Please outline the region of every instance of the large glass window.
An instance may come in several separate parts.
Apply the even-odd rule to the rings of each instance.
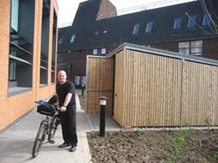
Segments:
[[[42,19],[42,25],[41,42],[41,56],[40,73],[40,86],[44,86],[48,84],[48,55],[49,49],[49,35],[50,17],[50,0],[43,0],[43,4]]]
[[[33,44],[34,22],[34,16],[35,4],[35,0],[11,0],[10,26],[10,39],[9,62],[9,90],[9,95],[13,95],[21,92],[30,90],[32,86],[32,74],[33,52]]]
[[[16,31],[18,31],[18,22],[19,8],[19,0],[11,0],[11,28],[12,28]]]
[[[56,43],[57,37],[57,16],[55,10],[54,10],[53,25],[53,34],[52,49],[52,57],[51,72],[51,83],[55,83],[55,74],[56,66],[55,62],[56,54],[56,45],[57,41]]]

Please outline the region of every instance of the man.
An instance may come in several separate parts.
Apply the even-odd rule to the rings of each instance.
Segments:
[[[62,131],[62,132],[64,143],[59,146],[61,148],[70,147],[69,151],[73,153],[76,149],[78,141],[77,139],[76,124],[76,112],[75,93],[75,87],[73,83],[69,81],[67,81],[67,76],[65,71],[62,70],[58,72],[58,79],[59,81],[56,86],[57,99],[60,110],[60,113],[59,113],[61,121]]]

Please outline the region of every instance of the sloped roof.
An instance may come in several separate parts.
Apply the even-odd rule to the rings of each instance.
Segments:
[[[196,1],[170,6],[154,9],[143,11],[125,15],[104,19],[96,21],[96,15],[98,11],[96,11],[99,7],[101,0],[90,0],[83,3],[79,6],[75,21],[72,26],[66,28],[60,29],[60,33],[59,37],[64,37],[63,43],[59,47],[59,52],[72,51],[76,50],[97,48],[106,47],[114,47],[118,46],[124,42],[126,42],[144,45],[155,43],[188,40],[193,40],[198,39],[218,37],[218,36],[211,32],[209,26],[205,27],[202,27],[202,23],[205,11],[203,9],[200,1]],[[217,24],[218,20],[214,17],[218,15],[218,5],[216,0],[208,0],[206,5],[207,5],[208,12],[212,14],[212,18],[215,18]],[[189,28],[187,26],[190,15],[196,15],[196,23],[195,27]],[[173,29],[174,20],[179,17],[182,18],[182,24],[180,29]],[[151,33],[145,33],[146,23],[153,20],[153,29]],[[132,34],[135,23],[140,25],[138,34]],[[86,11],[85,8],[89,8],[90,16],[84,15]],[[73,43],[70,43],[71,36],[75,34],[75,39]],[[91,11],[90,7],[93,7]]]

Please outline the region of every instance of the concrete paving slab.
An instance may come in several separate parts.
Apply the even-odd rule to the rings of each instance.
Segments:
[[[33,159],[31,154],[34,141],[40,123],[45,117],[45,116],[38,114],[35,109],[34,109],[24,117],[8,129],[0,134],[0,163],[51,163],[58,163],[62,162],[67,163],[90,163],[91,157],[86,134],[88,132],[95,131],[99,131],[99,115],[87,115],[83,109],[82,111],[79,103],[78,94],[76,95],[77,107],[77,124],[78,142],[78,146],[76,151],[72,153],[67,150],[69,148],[61,149],[57,147],[63,142],[62,138],[61,129],[60,125],[55,136],[55,144],[50,144],[47,142],[44,143],[38,156]],[[111,116],[106,116],[106,131],[114,131],[121,130],[121,127],[115,122]]]

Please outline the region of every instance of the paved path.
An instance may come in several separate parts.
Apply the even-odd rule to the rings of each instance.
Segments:
[[[77,109],[77,119],[78,141],[78,145],[77,150],[73,153],[68,151],[68,149],[61,149],[57,146],[63,142],[61,133],[61,129],[59,125],[59,127],[55,137],[55,144],[50,144],[46,142],[43,145],[41,150],[39,154],[36,158],[32,159],[31,153],[34,140],[40,123],[44,116],[37,113],[35,109],[33,110],[12,126],[8,129],[0,134],[0,163],[89,163],[91,158],[90,152],[86,135],[86,132],[97,131],[99,130],[99,115],[88,115],[82,110],[80,108],[78,97],[77,93],[76,99],[78,108]],[[120,126],[115,122],[111,116],[106,116],[106,131],[113,130],[121,130]]]

